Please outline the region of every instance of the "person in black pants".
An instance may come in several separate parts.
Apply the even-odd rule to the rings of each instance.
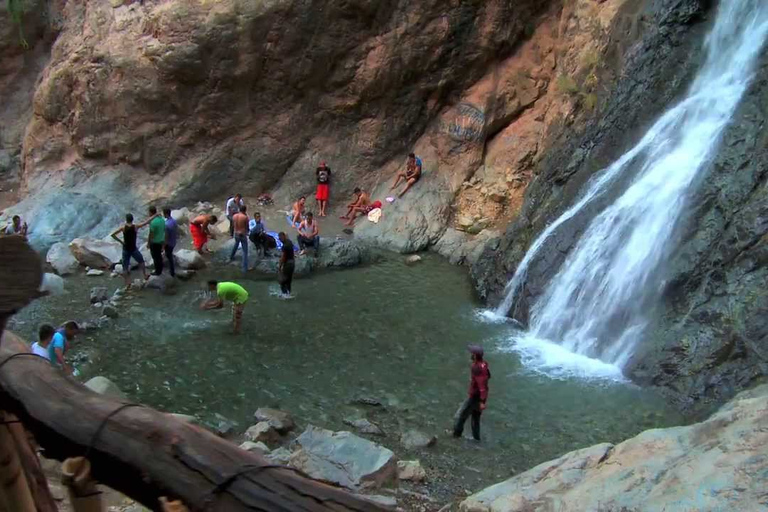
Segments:
[[[278,280],[281,287],[282,294],[281,298],[291,298],[291,289],[292,279],[295,267],[293,243],[284,232],[280,232],[278,236],[282,244],[282,252],[278,267]]]
[[[484,351],[482,347],[475,345],[467,347],[471,354],[470,383],[467,398],[459,409],[456,414],[453,432],[453,436],[457,438],[461,437],[463,433],[464,425],[470,415],[472,419],[471,424],[473,437],[476,441],[480,441],[480,421],[482,413],[486,408],[486,403],[489,391],[488,382],[491,376],[489,367],[486,361],[484,361]]]
[[[150,217],[149,224],[149,229],[148,244],[155,268],[153,275],[160,276],[164,268],[163,257],[163,248],[165,244],[165,221],[162,216],[157,215],[157,210],[155,206],[149,206],[149,213]]]
[[[178,232],[178,227],[176,222],[171,215],[171,209],[167,207],[163,209],[163,214],[165,218],[165,240],[164,251],[166,259],[167,259],[171,277],[175,277],[175,263],[173,253],[176,243]]]

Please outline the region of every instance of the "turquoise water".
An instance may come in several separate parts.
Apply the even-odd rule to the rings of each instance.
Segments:
[[[243,335],[230,335],[230,311],[201,312],[198,307],[209,272],[181,285],[176,295],[164,296],[153,290],[138,291],[123,302],[120,318],[107,328],[80,336],[72,351],[88,351],[91,361],[80,366],[83,380],[99,374],[108,377],[133,399],[167,411],[197,415],[202,421],[217,423],[216,413],[236,422],[241,432],[253,423],[252,416],[257,407],[272,406],[292,412],[302,426],[310,423],[333,429],[348,429],[341,421],[347,417],[369,417],[389,434],[377,440],[405,458],[419,458],[431,472],[440,473],[443,488],[475,490],[571,450],[601,442],[617,442],[648,428],[679,424],[684,420],[655,394],[628,384],[549,377],[525,368],[516,354],[503,351],[514,332],[510,326],[481,322],[466,271],[429,256],[418,266],[405,266],[399,257],[376,265],[340,272],[323,273],[294,282],[295,299],[287,301],[277,299],[278,286],[270,279],[240,279],[235,268],[215,277],[238,279],[252,295],[244,314]],[[444,433],[467,391],[469,358],[465,348],[468,343],[483,343],[493,375],[487,413],[483,417],[483,444],[454,440]],[[12,328],[29,338],[41,321],[57,322],[97,315],[88,304],[88,289],[103,283],[113,291],[121,284],[119,279],[69,277],[66,294],[41,300],[21,312],[12,322]],[[399,434],[412,427],[440,437],[437,447],[418,454],[404,454],[398,443]],[[378,398],[385,407],[369,407],[353,403],[360,396]]]

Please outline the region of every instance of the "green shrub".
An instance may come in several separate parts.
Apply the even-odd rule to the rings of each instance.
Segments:
[[[567,75],[560,75],[556,80],[556,86],[559,91],[566,94],[574,94],[578,92],[579,88],[574,79]]]
[[[7,5],[7,9],[11,17],[11,21],[18,26],[20,44],[25,48],[28,48],[28,44],[23,33],[23,17],[26,11],[25,0],[6,0]]]

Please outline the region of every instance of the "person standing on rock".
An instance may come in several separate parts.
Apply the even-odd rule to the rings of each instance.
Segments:
[[[313,218],[313,214],[309,212],[301,223],[298,228],[298,242],[301,250],[300,254],[303,255],[306,253],[306,248],[310,246],[313,247],[316,257],[319,251],[319,244],[320,240],[319,233],[319,227],[317,221]]]
[[[241,322],[244,309],[249,297],[248,293],[243,287],[236,283],[232,282],[219,282],[215,280],[209,280],[208,285],[209,291],[217,293],[215,297],[205,302],[200,306],[204,310],[209,310],[222,308],[225,300],[232,302],[232,317],[234,334],[239,334],[241,330]]]
[[[489,390],[488,385],[491,375],[488,364],[484,359],[484,351],[482,347],[476,345],[468,346],[471,356],[470,381],[468,397],[457,412],[454,425],[453,434],[454,438],[460,438],[463,433],[465,423],[471,414],[471,425],[473,438],[477,441],[480,441],[480,421],[482,412],[486,409],[486,404]]]
[[[281,287],[281,298],[286,299],[292,299],[291,290],[293,274],[295,269],[294,250],[293,243],[284,232],[280,232],[278,236],[282,246],[281,251],[282,251],[278,266],[278,281]]]
[[[152,275],[161,276],[164,267],[163,258],[163,250],[165,243],[165,222],[163,218],[157,214],[157,210],[155,206],[149,206],[149,212],[151,219],[149,223],[149,232],[147,244],[148,245],[155,269]]]
[[[227,200],[225,210],[227,219],[229,220],[229,233],[230,237],[234,237],[234,223],[233,219],[236,214],[239,213],[241,207],[245,205],[242,197],[239,193],[232,197]]]
[[[318,204],[319,212],[319,217],[325,217],[327,204],[329,197],[329,190],[331,178],[331,169],[327,166],[325,161],[322,161],[316,171],[317,186],[316,193],[316,200]]]
[[[402,197],[420,178],[422,173],[422,160],[413,153],[410,153],[407,160],[406,169],[406,173],[398,173],[395,181],[390,190],[395,190],[402,179],[406,184],[404,190],[400,193],[398,197]]]
[[[168,264],[171,277],[175,277],[175,262],[173,253],[176,245],[178,234],[178,226],[176,220],[172,217],[170,208],[167,207],[163,209],[163,214],[165,218],[165,240],[164,251]]]
[[[131,258],[138,264],[145,280],[149,278],[143,257],[137,247],[137,226],[132,223],[134,219],[132,214],[128,213],[125,218],[126,222],[122,227],[112,233],[111,237],[123,246],[122,255],[123,274],[126,286],[131,286],[130,276],[131,264]],[[122,240],[117,236],[120,232],[124,235]]]
[[[53,366],[61,367],[67,374],[74,374],[73,369],[66,363],[65,356],[71,342],[72,342],[79,331],[79,325],[73,321],[67,321],[64,326],[56,331],[52,338],[51,342],[48,347],[49,351],[49,359]]]
[[[248,245],[249,241],[248,236],[249,231],[248,227],[249,221],[246,213],[247,209],[245,205],[240,207],[239,212],[232,217],[232,224],[234,227],[234,243],[229,262],[233,261],[239,247],[242,246],[243,256],[242,261],[243,273],[248,272]]]
[[[198,253],[202,255],[203,254],[203,250],[209,238],[213,239],[217,238],[210,232],[210,225],[215,225],[219,219],[214,215],[201,214],[194,218],[190,223],[190,231],[193,241],[193,245]]]

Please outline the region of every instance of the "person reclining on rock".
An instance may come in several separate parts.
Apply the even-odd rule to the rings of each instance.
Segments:
[[[315,256],[317,256],[319,251],[319,244],[320,240],[318,223],[314,220],[312,212],[309,212],[298,228],[298,242],[301,250],[300,255],[305,255],[307,246],[312,246],[315,252]]]
[[[132,214],[128,213],[125,217],[126,221],[124,225],[113,232],[110,236],[122,245],[122,258],[123,274],[126,286],[130,286],[131,282],[130,280],[131,258],[139,265],[139,269],[143,273],[145,281],[149,278],[143,257],[138,249],[137,244],[138,231],[139,227],[133,223],[134,218]],[[123,239],[120,239],[117,235],[123,233]]]
[[[390,190],[395,190],[402,179],[407,185],[406,186],[398,197],[402,197],[420,178],[422,173],[422,161],[414,153],[410,153],[407,160],[406,171],[405,173],[398,173],[396,177],[395,181]]]
[[[235,334],[240,334],[240,327],[242,322],[245,305],[248,301],[248,291],[237,283],[229,282],[220,282],[213,280],[208,281],[208,290],[212,292],[216,292],[216,297],[206,301],[199,307],[204,310],[217,309],[224,307],[224,300],[232,301],[232,326]]]
[[[196,249],[199,254],[203,254],[203,250],[209,238],[212,239],[216,239],[215,235],[210,230],[211,224],[215,225],[218,220],[216,216],[214,215],[201,214],[190,222],[190,231],[195,249]]]

